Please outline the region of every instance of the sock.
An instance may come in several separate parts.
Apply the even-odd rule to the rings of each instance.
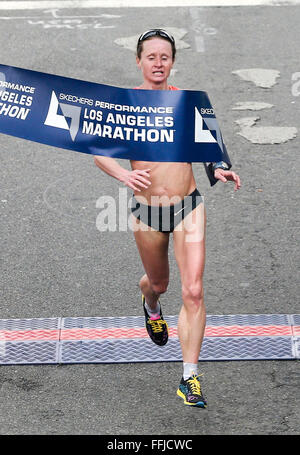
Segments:
[[[198,364],[188,363],[183,363],[183,368],[184,368],[183,372],[183,376],[184,380],[186,380],[193,375],[198,375]]]
[[[160,305],[159,301],[157,302],[156,307],[154,310],[150,308],[146,301],[145,302],[145,306],[146,310],[150,317],[151,318],[158,318],[160,315]]]

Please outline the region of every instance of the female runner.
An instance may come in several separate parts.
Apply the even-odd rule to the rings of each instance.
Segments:
[[[134,202],[132,208],[132,215],[135,239],[144,268],[145,273],[139,281],[147,331],[154,343],[164,345],[168,339],[168,326],[163,316],[159,297],[167,291],[169,279],[168,250],[170,233],[173,234],[174,252],[181,276],[182,304],[178,321],[178,333],[183,357],[183,375],[177,393],[184,401],[186,405],[201,407],[207,406],[199,381],[198,362],[206,324],[206,312],[204,303],[203,278],[205,259],[205,225],[206,219],[204,204],[196,185],[191,163],[175,162],[153,162],[131,161],[131,170],[124,169],[113,157],[94,156],[94,160],[96,165],[105,172],[118,180],[134,191]],[[136,89],[153,90],[179,90],[168,84],[168,79],[175,60],[176,51],[174,38],[163,29],[152,29],[142,34],[138,40],[136,61],[143,77],[143,83]],[[240,189],[240,178],[225,162],[212,163],[213,175],[212,180],[231,181],[235,182],[235,190]]]

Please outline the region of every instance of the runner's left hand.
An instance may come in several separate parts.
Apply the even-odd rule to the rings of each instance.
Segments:
[[[235,186],[234,189],[235,191],[239,189],[240,189],[241,185],[240,178],[235,172],[231,171],[227,171],[220,168],[217,168],[214,173],[215,178],[222,181],[222,182],[226,183],[227,181],[231,181],[235,182]]]

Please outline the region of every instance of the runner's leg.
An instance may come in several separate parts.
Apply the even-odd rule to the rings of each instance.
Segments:
[[[140,280],[140,285],[141,291],[145,297],[146,301],[150,308],[155,308],[160,295],[166,291],[168,286],[169,278],[168,248],[169,242],[169,234],[163,233],[153,230],[147,230],[147,231],[139,229],[134,231],[134,235],[141,259],[146,273]]]
[[[183,362],[196,364],[198,361],[203,339],[206,321],[206,312],[204,303],[203,280],[203,276],[205,261],[205,226],[206,220],[204,204],[200,203],[177,227],[174,232],[174,250],[177,263],[180,271],[182,286],[182,294],[183,304],[179,315],[178,326],[178,334],[182,350]]]

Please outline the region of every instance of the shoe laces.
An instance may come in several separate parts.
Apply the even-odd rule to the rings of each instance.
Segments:
[[[190,386],[191,391],[193,394],[194,395],[202,395],[201,391],[200,382],[198,378],[204,375],[202,374],[198,375],[193,375],[192,378],[187,380],[187,382]]]
[[[161,319],[153,320],[150,318],[149,317],[148,321],[151,325],[151,327],[154,333],[158,333],[163,331],[165,323],[165,321]]]

